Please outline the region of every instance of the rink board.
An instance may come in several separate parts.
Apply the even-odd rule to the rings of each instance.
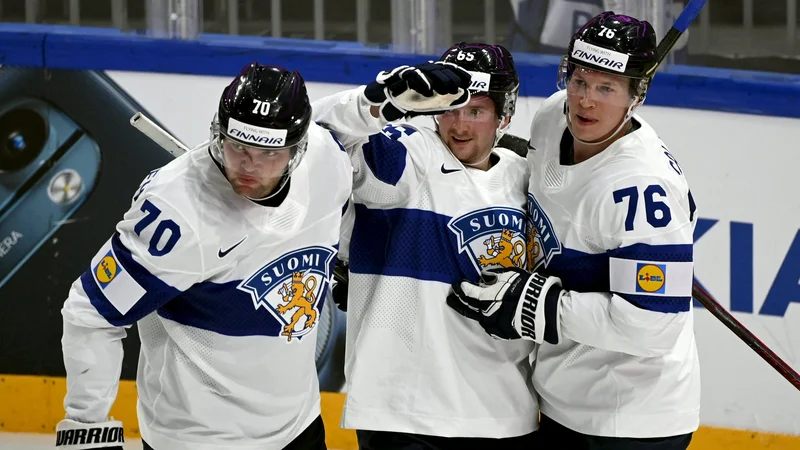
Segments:
[[[682,67],[675,67],[668,73],[659,74],[640,113],[655,127],[685,171],[700,209],[694,260],[697,279],[729,310],[786,361],[797,368],[800,357],[800,289],[800,201],[797,169],[800,165],[800,76]],[[398,54],[353,43],[315,42],[286,39],[204,36],[197,42],[155,41],[113,30],[3,24],[0,28],[0,61],[5,66],[14,65],[59,70],[102,71],[182,141],[192,146],[208,137],[208,125],[223,87],[244,64],[253,60],[299,69],[306,79],[312,100],[372,80],[377,71],[430,58]],[[702,424],[691,448],[727,449],[800,448],[800,433],[800,394],[709,314],[696,304],[695,323],[703,382]],[[0,431],[50,432],[63,414],[63,364],[61,360],[58,304],[68,292],[65,287],[46,303],[55,325],[46,330],[37,329],[34,320],[45,311],[28,310],[15,326],[40,334],[47,331],[47,339],[32,345],[24,334],[14,341],[14,348],[35,360],[48,359],[46,370],[40,363],[12,365],[9,342],[0,342],[0,372],[19,375],[0,375]],[[556,58],[523,54],[515,57],[522,80],[521,95],[510,131],[527,138],[530,121],[543,98],[555,91]],[[343,394],[324,393],[323,406],[331,447],[354,448],[354,434],[338,429]],[[135,392],[131,380],[134,368],[122,371],[125,376],[113,414],[127,424],[129,436],[135,436]],[[15,302],[35,296],[47,283],[0,298],[8,308],[27,309],[32,302]],[[126,358],[137,358],[126,347]]]
[[[66,378],[4,375],[0,377],[0,404],[4,406],[0,411],[0,431],[17,432],[54,433],[56,424],[63,418],[63,399],[66,392]],[[702,426],[694,435],[690,450],[755,450],[759,449],[780,450],[800,449],[800,436],[791,436]],[[354,431],[340,428],[339,423],[346,394],[338,393],[322,393],[322,414],[326,430],[326,442],[328,447],[346,450],[354,450],[358,448]],[[117,399],[111,411],[111,416],[123,422],[126,438],[140,438],[136,413],[136,382],[125,380],[121,382]]]

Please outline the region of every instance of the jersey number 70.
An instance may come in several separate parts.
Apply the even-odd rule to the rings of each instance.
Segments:
[[[149,244],[148,251],[152,256],[159,257],[169,253],[174,247],[181,236],[180,226],[171,219],[163,219],[158,224],[150,239]],[[159,208],[148,200],[145,200],[140,209],[145,214],[134,227],[134,231],[138,236],[146,228],[155,222],[162,212]],[[169,233],[168,238],[160,249],[159,244],[167,230]]]

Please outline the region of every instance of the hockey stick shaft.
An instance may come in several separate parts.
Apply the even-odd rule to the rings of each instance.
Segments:
[[[707,310],[719,320],[785,378],[796,388],[800,390],[800,375],[777,355],[742,324],[729,312],[713,299],[709,293],[702,288],[698,283],[693,284],[693,297],[697,299]]]
[[[130,120],[131,125],[147,136],[177,158],[190,150],[190,149],[180,142],[180,141],[143,114],[138,111]]]
[[[692,293],[694,297],[713,315],[795,387],[800,390],[800,375],[742,324],[729,312],[714,300],[712,296],[695,282]],[[510,134],[504,134],[499,141],[498,145],[511,150],[523,157],[527,156],[528,141]]]
[[[690,0],[675,22],[658,44],[657,51],[658,58],[657,63],[646,73],[649,75],[656,71],[663,62],[670,51],[689,26],[699,14],[702,9],[708,0]]]

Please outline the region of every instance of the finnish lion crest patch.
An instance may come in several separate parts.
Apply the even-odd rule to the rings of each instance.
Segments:
[[[256,310],[263,308],[273,315],[281,324],[280,335],[290,342],[295,338],[299,338],[311,332],[318,320],[322,302],[330,277],[331,263],[335,254],[335,249],[319,246],[312,246],[290,252],[267,264],[247,279],[242,281],[236,288],[249,294]]]
[[[498,268],[525,267],[526,259],[526,241],[525,237],[526,219],[524,211],[505,207],[490,207],[471,212],[467,214],[451,219],[447,226],[456,234],[460,252],[467,252],[477,272],[487,269]]]

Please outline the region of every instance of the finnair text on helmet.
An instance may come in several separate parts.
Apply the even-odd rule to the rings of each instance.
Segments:
[[[244,141],[262,145],[270,146],[274,146],[283,145],[285,139],[278,137],[260,136],[255,134],[251,134],[234,128],[230,128],[229,133],[230,135]]]
[[[231,137],[246,143],[269,147],[280,147],[285,146],[288,130],[260,127],[246,124],[231,117],[228,124],[227,133]]]
[[[621,73],[625,72],[629,56],[625,54],[600,47],[581,41],[575,41],[571,57],[578,60],[583,61]]]
[[[485,92],[489,91],[489,87],[491,82],[491,74],[480,72],[468,71],[471,76],[471,81],[469,89],[474,91]]]

